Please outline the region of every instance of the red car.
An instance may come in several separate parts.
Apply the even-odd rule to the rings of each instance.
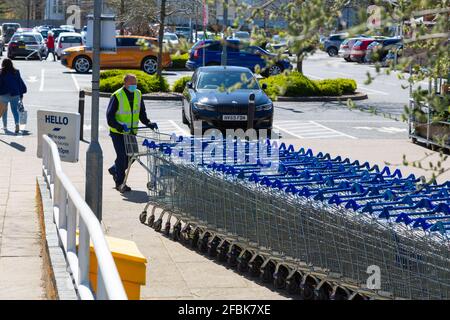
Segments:
[[[376,41],[376,39],[370,38],[366,39],[360,39],[356,42],[354,44],[351,50],[350,55],[350,60],[352,61],[359,62],[363,62],[366,54],[367,48],[372,42]]]

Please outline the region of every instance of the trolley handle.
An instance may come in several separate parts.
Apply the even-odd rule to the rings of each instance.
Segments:
[[[123,124],[124,131],[126,132],[130,132],[131,130],[148,129],[150,128],[146,126],[136,127],[129,127],[125,124]],[[157,127],[156,129],[152,129],[151,130],[155,131],[155,132],[159,133],[159,129]]]

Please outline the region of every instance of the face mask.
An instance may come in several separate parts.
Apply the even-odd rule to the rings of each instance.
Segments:
[[[137,85],[129,85],[127,89],[131,92],[133,92],[137,90]]]

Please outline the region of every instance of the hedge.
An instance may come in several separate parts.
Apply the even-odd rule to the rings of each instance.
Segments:
[[[116,69],[112,70],[105,71],[100,74],[100,91],[112,93],[119,89],[123,86],[123,79],[126,74],[130,73],[136,75],[138,88],[142,93],[163,92],[169,92],[169,85],[167,81],[164,77],[158,78],[158,75],[150,75],[142,71],[138,70],[119,70]]]
[[[353,94],[357,88],[355,80],[349,79],[341,79],[343,78],[320,80],[310,80],[302,74],[296,71],[289,74],[281,74],[260,80],[261,84],[266,83],[268,88],[264,91],[271,97],[282,96],[289,96],[293,97],[298,96],[339,96],[345,94]]]
[[[177,54],[171,55],[172,65],[170,69],[185,69],[186,67],[185,65],[187,61],[189,58],[189,54],[187,53],[183,54]]]
[[[173,85],[172,91],[174,92],[181,93],[183,92],[187,82],[188,82],[191,80],[191,76],[185,76],[175,81],[175,82]]]

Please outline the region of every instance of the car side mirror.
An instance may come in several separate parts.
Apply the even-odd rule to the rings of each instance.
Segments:
[[[263,83],[261,87],[262,87],[262,90],[266,90],[268,86],[267,87],[267,83]]]
[[[186,88],[193,89],[193,85],[192,82],[188,81],[190,82],[187,82],[186,86],[188,87]]]

